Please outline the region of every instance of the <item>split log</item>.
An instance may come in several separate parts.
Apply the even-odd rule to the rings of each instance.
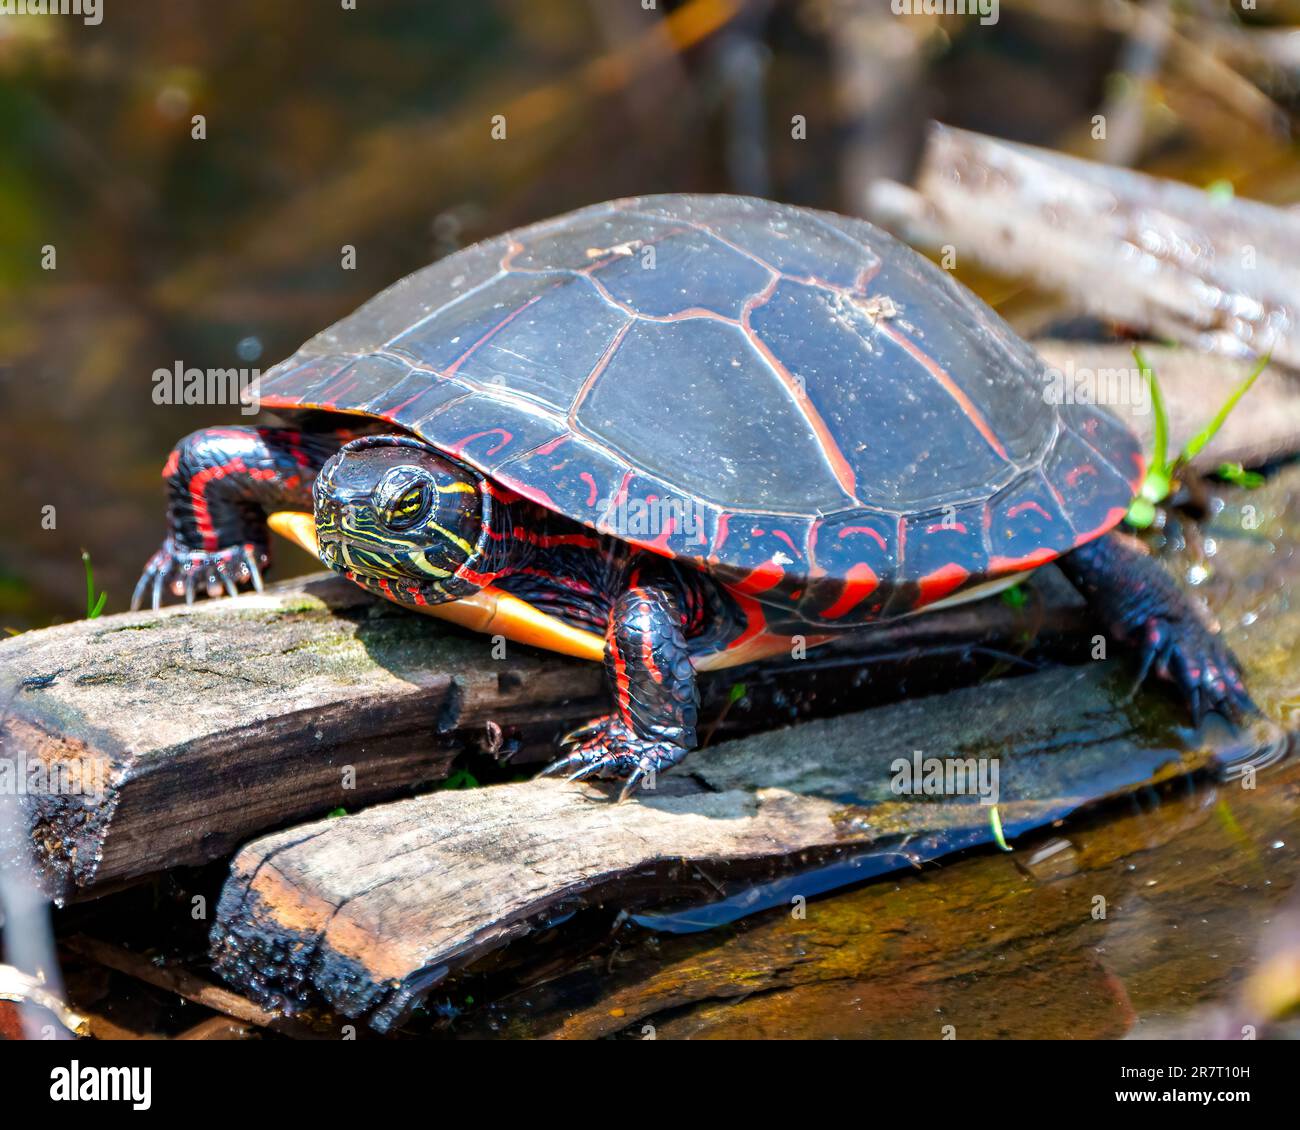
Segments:
[[[175,866],[201,864],[230,854],[242,841],[277,827],[428,788],[446,776],[455,757],[486,750],[520,764],[554,757],[558,735],[609,707],[602,667],[515,645],[494,659],[492,639],[407,613],[338,578],[315,576],[255,595],[79,621],[0,642],[0,770],[85,786],[75,791],[37,786],[21,801],[30,842],[0,836],[0,853],[25,859],[32,850],[47,891],[58,900],[99,893]],[[721,673],[703,681],[704,732],[718,739],[807,715],[850,709],[887,682],[882,667],[910,683],[970,681],[989,667],[968,662],[973,645],[1017,653],[1036,632],[1041,646],[1064,648],[1083,622],[1078,601],[1060,579],[1035,588],[1046,595],[1018,611],[998,602],[958,608],[816,649],[804,659]],[[913,672],[909,656],[948,656]],[[744,682],[745,698],[728,710],[731,687]]]
[[[8,688],[0,736],[6,756],[37,788],[22,799],[31,841],[47,892],[61,899],[174,867],[219,859],[252,834],[334,808],[398,796],[442,778],[454,754],[482,740],[489,718],[507,726],[524,716],[530,734],[568,716],[561,702],[594,707],[603,688],[595,665],[554,663],[522,647],[496,662],[486,637],[440,630],[372,599],[349,583],[319,577],[266,594],[82,621],[22,635],[0,645],[0,678]],[[6,852],[25,856],[28,844],[9,842]]]
[[[915,190],[882,180],[871,195],[870,214],[918,245],[938,248],[946,245],[999,274],[1033,280],[1041,288],[1066,295],[1075,308],[1190,345],[1241,358],[1271,353],[1281,364],[1300,369],[1300,215],[1244,199],[1219,200],[1194,187],[938,125],[933,128]]]
[[[1208,730],[1194,748],[1182,747],[1173,713],[1142,698],[1139,710],[1122,706],[1133,676],[1127,666],[1114,662],[1045,672],[746,738],[693,756],[687,772],[661,779],[657,792],[617,806],[606,787],[538,780],[414,798],[266,836],[239,852],[220,900],[212,934],[215,966],[237,989],[269,1007],[293,1010],[323,996],[335,1010],[385,1031],[402,1021],[440,979],[509,942],[588,905],[633,907],[673,897],[715,897],[721,883],[769,878],[783,869],[855,857],[857,879],[922,862],[993,840],[989,809],[970,796],[948,804],[935,797],[899,797],[890,791],[896,760],[922,750],[926,756],[991,757],[998,767],[1001,821],[1009,837],[1052,823],[1087,804],[1209,766],[1215,760],[1238,763],[1268,744],[1260,731],[1239,739]],[[747,912],[768,906],[750,890]]]

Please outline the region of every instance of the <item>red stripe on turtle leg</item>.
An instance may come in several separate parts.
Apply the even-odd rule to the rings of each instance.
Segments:
[[[606,636],[606,664],[613,686],[616,713],[627,725],[632,726],[633,721],[630,709],[630,682],[626,661],[619,643],[616,619],[612,616]]]
[[[657,665],[654,654],[655,637],[649,627],[650,619],[650,607],[643,602],[638,611],[644,618],[646,622],[640,633],[641,653],[641,662],[647,673],[655,684],[660,684],[664,683],[664,675]]]
[[[202,542],[201,548],[211,551],[221,547],[211,517],[207,494],[210,485],[215,481],[219,481],[232,472],[246,473],[247,468],[241,457],[236,457],[223,463],[206,467],[196,473],[190,478],[188,486],[194,518]]]
[[[667,581],[629,589],[614,604],[606,636],[606,665],[617,715],[639,738],[666,741],[689,749],[694,746],[697,703],[693,669],[684,635],[683,601],[675,583]]]
[[[169,523],[176,545],[192,552],[213,552],[252,543],[264,548],[268,540],[264,514],[283,509],[311,510],[311,480],[339,443],[336,433],[301,434],[291,429],[220,427],[200,430],[184,438],[171,453],[164,469],[169,495]]]

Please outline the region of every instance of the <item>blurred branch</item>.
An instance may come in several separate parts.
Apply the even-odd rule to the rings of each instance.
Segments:
[[[1110,76],[1111,92],[1100,110],[1108,126],[1100,158],[1111,164],[1125,166],[1135,164],[1141,153],[1145,137],[1145,120],[1162,64],[1166,58],[1172,33],[1170,18],[1170,0],[1145,0],[1139,10],[1142,16],[1134,19],[1126,33],[1115,72]]]
[[[340,171],[334,179],[299,192],[236,239],[240,253],[236,258],[224,253],[206,258],[165,279],[155,291],[162,307],[194,313],[222,284],[236,262],[241,273],[278,268],[357,241],[376,231],[389,231],[403,218],[430,214],[443,201],[491,180],[502,185],[523,181],[553,147],[557,138],[610,96],[626,89],[636,76],[659,66],[726,27],[745,8],[741,0],[693,0],[654,21],[651,27],[629,42],[586,62],[568,74],[507,99],[493,92],[478,92],[450,116],[385,126],[370,132],[356,153],[340,155]],[[500,141],[492,139],[492,121],[504,117],[508,137]]]
[[[885,181],[872,190],[872,214],[913,241],[931,247],[949,247],[999,274],[1032,280],[1041,288],[1067,295],[1075,309],[1234,357],[1254,357],[1270,351],[1283,364],[1300,368],[1300,216],[1253,201],[1215,198],[1191,186],[935,125],[915,191]]]
[[[744,17],[735,21],[718,36],[713,46],[713,62],[719,77],[725,112],[726,143],[725,154],[729,184],[735,192],[766,197],[771,183],[767,140],[767,104],[766,89],[769,52],[762,40],[763,24],[770,7],[768,0],[759,0],[748,8]]]
[[[0,790],[0,925],[3,931],[5,965],[0,965],[0,1000],[16,1002],[27,1039],[44,1039],[47,1025],[45,1013],[53,1016],[67,1031],[53,1029],[57,1037],[80,1032],[84,1022],[63,1005],[59,967],[45,900],[32,879],[25,853],[28,842],[16,795]],[[22,772],[20,760],[14,758],[13,774]]]
[[[1256,130],[1275,139],[1285,139],[1289,132],[1288,119],[1282,110],[1253,82],[1217,58],[1199,39],[1197,24],[1184,24],[1183,29],[1165,32],[1168,36],[1173,69],[1201,91],[1235,113]],[[1120,0],[1108,0],[1105,10],[1114,14],[1110,22],[1114,30],[1124,30],[1160,19],[1152,12]],[[1148,34],[1157,34],[1154,28]]]
[[[927,19],[899,19],[892,16],[888,4],[865,5],[852,0],[833,0],[826,30],[831,42],[837,101],[837,116],[842,133],[841,181],[846,210],[856,216],[864,213],[871,184],[882,178],[902,178],[908,174],[915,156],[915,141],[923,127],[924,43],[938,29],[938,22]]]
[[[1278,106],[1249,79],[1218,58],[1205,39],[1205,20],[1172,12],[1165,0],[1153,0],[1143,5],[1123,0],[1002,0],[1003,5],[1028,17],[1069,28],[1101,27],[1126,38],[1117,67],[1120,73],[1131,67],[1140,83],[1146,83],[1162,70],[1171,86],[1181,85],[1221,108],[1231,119],[1239,141],[1243,131],[1281,143],[1289,137],[1288,119]],[[1195,116],[1184,123],[1196,130],[1206,126]],[[1117,106],[1111,103],[1107,112],[1114,113]]]
[[[1226,64],[1243,73],[1248,73],[1253,80],[1265,86],[1282,86],[1293,89],[1300,80],[1300,30],[1293,27],[1279,28],[1248,28],[1223,22],[1208,26],[1205,38],[1211,48]]]
[[[651,123],[659,119],[665,99],[672,99],[686,85],[687,75],[679,50],[674,43],[671,50],[658,52],[631,75],[621,93],[623,102],[631,117],[643,123]],[[587,5],[603,34],[611,52],[621,54],[629,50],[643,33],[643,23],[638,5],[611,4],[606,0],[589,0]]]

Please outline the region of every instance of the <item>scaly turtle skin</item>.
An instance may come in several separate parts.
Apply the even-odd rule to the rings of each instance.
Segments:
[[[184,439],[167,464],[170,534],[142,577],[136,596],[230,592],[259,579],[267,558],[267,515],[312,509],[319,556],[332,568],[391,601],[574,654],[604,655],[616,709],[573,735],[555,771],[624,778],[629,787],[678,761],[695,743],[695,671],[749,661],[806,641],[990,591],[1056,559],[1114,634],[1181,689],[1197,719],[1205,708],[1236,716],[1252,708],[1232,657],[1157,566],[1110,536],[1142,480],[1138,441],[1103,409],[1053,402],[1042,362],[995,314],[935,266],[865,222],[752,198],[668,195],[604,203],[478,244],[402,280],[314,339],[260,382],[261,405],[297,419],[299,428],[216,428]]]

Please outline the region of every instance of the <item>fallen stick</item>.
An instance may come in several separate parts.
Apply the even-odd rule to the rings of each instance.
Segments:
[[[1029,279],[1043,289],[1066,295],[1075,308],[1202,349],[1243,359],[1270,352],[1279,363],[1300,369],[1300,215],[1244,199],[1219,199],[1193,187],[939,125],[933,127],[914,191],[891,181],[879,181],[870,195],[869,214],[915,243],[932,248],[948,247],[999,274]]]
[[[304,1025],[267,1011],[229,990],[209,983],[181,968],[159,966],[147,958],[107,942],[79,934],[65,939],[62,944],[79,956],[166,991],[231,1018],[300,1038],[324,1038]]]

